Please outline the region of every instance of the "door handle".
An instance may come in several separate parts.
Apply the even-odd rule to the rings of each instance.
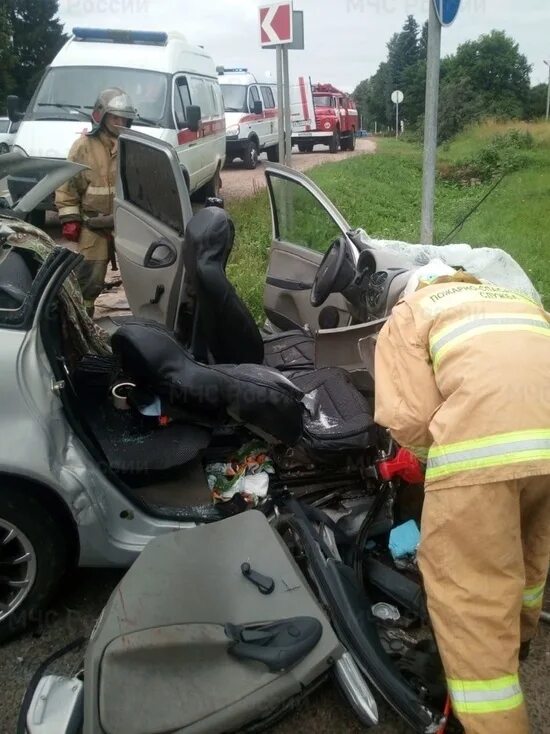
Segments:
[[[163,285],[157,285],[156,288],[154,297],[148,302],[152,305],[155,305],[159,303],[161,298],[165,291],[165,289]]]
[[[154,269],[164,268],[172,265],[176,262],[178,254],[175,245],[167,239],[162,238],[150,244],[144,258],[144,267]]]

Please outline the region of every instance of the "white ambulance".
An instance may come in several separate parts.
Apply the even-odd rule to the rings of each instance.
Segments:
[[[278,149],[278,124],[277,85],[257,81],[254,75],[244,68],[230,69],[218,67],[220,85],[223,93],[226,125],[226,143],[227,161],[231,162],[237,158],[241,158],[246,169],[255,169],[261,152],[266,151],[269,161],[277,162],[279,158]]]
[[[175,146],[190,191],[206,196],[216,195],[219,189],[220,171],[225,161],[225,121],[222,95],[214,62],[203,47],[190,45],[182,35],[175,33],[78,28],[74,28],[72,35],[47,69],[24,113],[20,111],[20,103],[16,97],[7,98],[11,121],[22,120],[13,145],[31,156],[66,158],[70,148],[79,135],[90,129],[90,116],[96,97],[101,90],[111,87],[119,87],[129,94],[139,114],[132,127]],[[7,181],[12,199],[17,200],[36,183],[29,179],[13,178]],[[42,209],[53,208],[52,200],[42,203]]]

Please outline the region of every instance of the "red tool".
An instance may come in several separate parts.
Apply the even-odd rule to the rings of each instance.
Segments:
[[[399,478],[410,484],[421,484],[425,481],[424,470],[419,460],[408,449],[400,448],[394,458],[385,460],[378,463],[377,467],[380,478],[384,481],[390,481],[396,478]]]

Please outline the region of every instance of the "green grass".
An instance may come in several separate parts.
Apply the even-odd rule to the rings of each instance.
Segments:
[[[548,306],[550,298],[550,127],[544,123],[501,125],[492,122],[470,129],[440,151],[440,159],[450,164],[475,154],[496,136],[513,127],[527,127],[536,139],[534,148],[526,152],[526,167],[509,175],[451,241],[504,248],[526,269]],[[378,141],[378,154],[360,156],[338,163],[321,165],[307,173],[325,192],[341,211],[352,227],[363,227],[371,236],[413,242],[419,241],[421,200],[422,152],[419,145],[385,139]],[[259,320],[263,319],[262,298],[271,232],[271,218],[266,190],[250,198],[234,202],[228,207],[237,227],[236,247],[228,269],[230,277]],[[436,214],[436,241],[441,241],[487,192],[491,185],[465,186],[439,181],[437,187]]]

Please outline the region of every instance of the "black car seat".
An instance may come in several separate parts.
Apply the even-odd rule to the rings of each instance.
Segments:
[[[164,412],[189,424],[217,426],[229,418],[272,442],[293,446],[299,444],[309,452],[330,462],[330,455],[362,451],[375,444],[377,433],[366,399],[356,389],[345,371],[331,368],[310,372],[295,372],[291,383],[281,372],[265,366],[253,364],[227,365],[210,365],[198,363],[171,331],[156,323],[137,320],[133,323],[127,322],[112,336],[112,348],[124,371],[138,386],[161,396]]]
[[[226,273],[226,265],[234,243],[235,229],[232,221],[225,210],[215,207],[200,210],[191,220],[186,229],[184,252],[185,273],[183,318],[180,322],[178,334],[183,343],[188,345],[196,359],[202,362],[233,364],[255,363],[262,364],[281,370],[313,370],[314,354],[314,341],[312,336],[300,330],[262,337],[252,315],[228,279]]]

